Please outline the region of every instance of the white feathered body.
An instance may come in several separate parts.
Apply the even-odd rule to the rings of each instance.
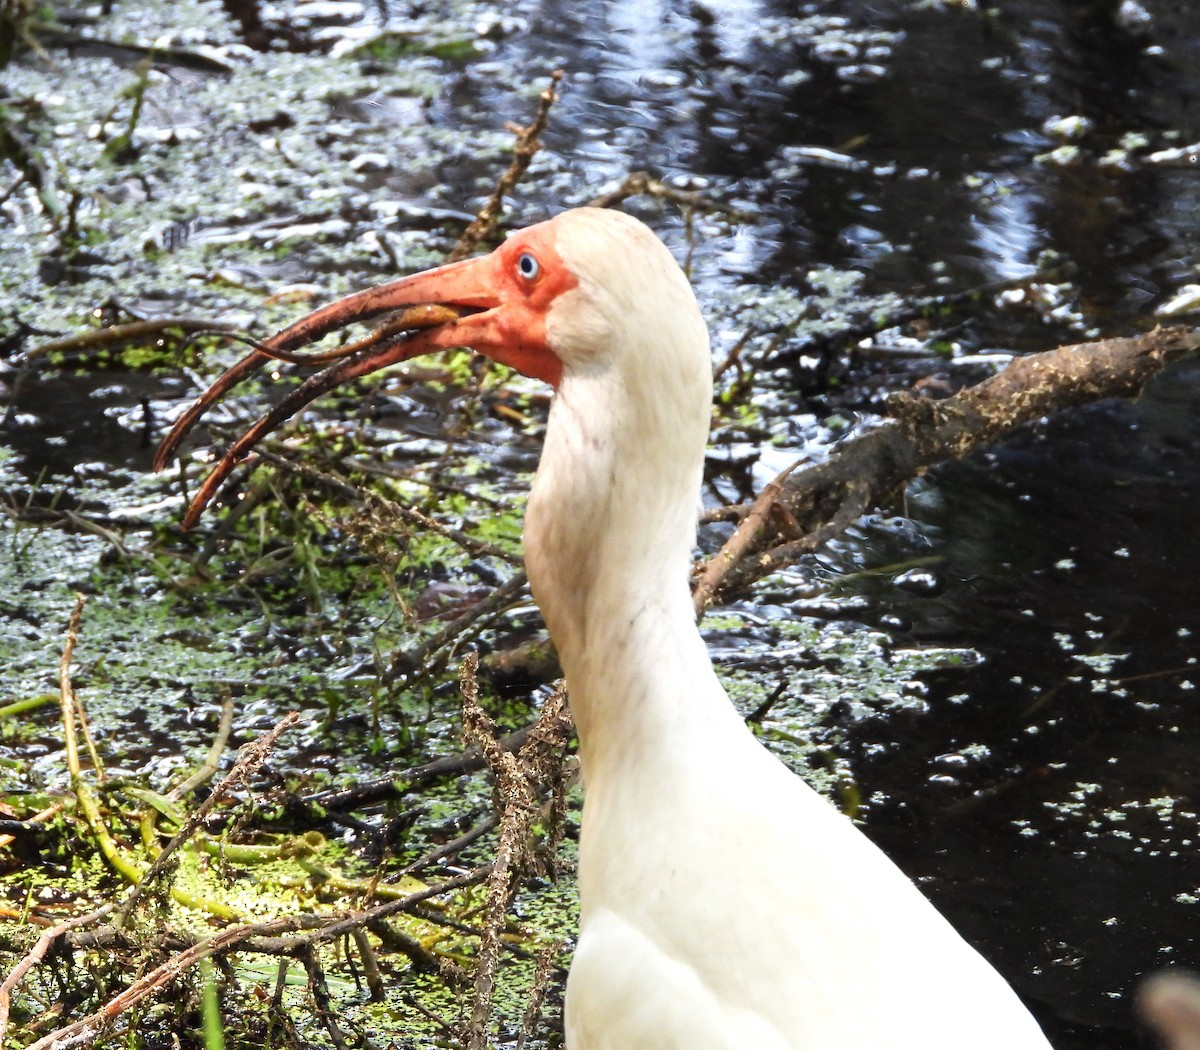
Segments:
[[[1049,1044],[1010,988],[856,826],[766,751],[748,730],[718,683],[694,621],[687,581],[712,398],[708,335],[690,286],[665,248],[644,226],[625,216],[583,210],[559,216],[554,247],[581,282],[557,301],[546,326],[553,346],[563,347],[564,368],[527,514],[526,546],[529,575],[564,668],[580,742],[585,794],[579,873],[581,929],[567,987],[566,1022],[568,1050],[1033,1050]]]

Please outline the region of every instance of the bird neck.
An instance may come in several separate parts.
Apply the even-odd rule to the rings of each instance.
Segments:
[[[643,749],[655,740],[669,741],[664,722],[676,724],[677,704],[701,702],[690,694],[703,681],[703,693],[722,696],[696,627],[688,583],[709,417],[710,375],[705,357],[703,374],[654,400],[626,391],[619,375],[594,375],[577,382],[564,379],[552,408],[544,449],[526,515],[526,562],[533,592],[546,620],[566,677],[586,779],[590,782],[632,747]]]

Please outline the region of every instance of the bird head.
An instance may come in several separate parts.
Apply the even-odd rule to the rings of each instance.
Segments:
[[[630,331],[658,312],[671,317],[671,296],[685,296],[684,322],[704,326],[687,281],[662,243],[639,221],[621,213],[586,208],[569,211],[514,234],[489,255],[443,266],[361,291],[324,306],[271,337],[226,372],[181,416],[156,453],[155,468],[161,470],[202,414],[232,386],[273,358],[297,360],[296,350],[352,323],[393,315],[373,336],[311,360],[335,360],[296,388],[230,446],[198,490],[184,518],[184,528],[193,525],[228,474],[262,438],[317,397],[348,381],[393,364],[437,351],[466,347],[558,388],[580,376],[621,370],[623,360],[644,357]],[[690,370],[708,374],[707,333],[699,337],[705,352]],[[677,379],[680,369],[666,360],[666,376]]]

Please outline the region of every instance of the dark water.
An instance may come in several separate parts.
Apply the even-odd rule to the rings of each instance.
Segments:
[[[1000,2],[986,12],[897,2],[627,3],[512,3],[489,24],[486,61],[442,63],[441,89],[422,116],[435,128],[496,130],[498,116],[521,118],[552,68],[569,72],[536,177],[515,204],[519,222],[583,201],[635,169],[736,204],[751,217],[734,227],[700,216],[693,273],[714,323],[735,331],[740,300],[780,286],[803,298],[814,294],[813,270],[856,271],[862,298],[939,294],[1029,274],[1048,256],[1071,273],[1023,297],[985,300],[946,330],[952,354],[896,357],[905,333],[879,336],[873,355],[793,336],[778,368],[759,362],[773,428],[835,412],[870,417],[879,391],[931,372],[952,386],[976,374],[955,359],[997,351],[1027,351],[1151,326],[1156,309],[1197,278],[1200,170],[1168,151],[1200,140],[1200,5],[1187,2]],[[1200,365],[1185,362],[1133,404],[1094,406],[1037,426],[1002,448],[938,470],[908,493],[904,528],[885,516],[869,521],[820,561],[827,570],[852,571],[922,559],[916,578],[888,572],[854,589],[897,644],[970,645],[984,657],[979,667],[929,676],[926,712],[908,718],[846,723],[847,750],[866,795],[866,826],[1001,968],[1039,1013],[1058,1048],[1139,1047],[1127,996],[1139,976],[1170,964],[1200,967],[1199,664]],[[12,437],[29,475],[66,472],[87,457],[143,470],[150,449],[136,422],[142,395],[119,389],[109,398],[47,385],[30,391],[27,411],[47,420],[46,400],[71,409],[75,397],[109,410],[73,431],[64,422],[22,431]],[[378,191],[426,196],[430,204],[463,209],[493,177],[465,152],[419,177],[409,170],[379,176]],[[255,17],[257,4],[229,4],[242,18],[231,23],[253,47],[323,51],[302,25]],[[685,231],[671,208],[635,203],[682,252]],[[360,24],[407,17],[386,5],[366,5]],[[797,363],[806,353],[825,357],[819,370]],[[816,381],[816,373],[840,377],[836,389]]]
[[[929,884],[961,929],[974,929],[1020,989],[1044,1008],[1051,1031],[1066,1021],[1086,1026],[1063,1046],[1133,1045],[1111,1033],[1099,1044],[1089,1026],[1128,1026],[1127,993],[1138,975],[1168,964],[1194,965],[1200,950],[1195,895],[1197,872],[1196,740],[1200,730],[1196,688],[1196,543],[1186,524],[1200,511],[1200,438],[1192,389],[1199,371],[1193,364],[1136,407],[1101,407],[1064,418],[988,457],[946,470],[914,502],[939,563],[931,570],[942,590],[933,596],[879,594],[879,605],[912,625],[903,636],[973,645],[987,660],[965,680],[957,675],[931,682],[931,714],[881,757],[864,761],[865,776],[886,794],[872,823],[881,842]],[[923,782],[926,789],[915,797],[890,786]]]

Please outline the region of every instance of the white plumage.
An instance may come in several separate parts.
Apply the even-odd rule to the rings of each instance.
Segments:
[[[435,350],[467,345],[557,388],[525,523],[528,575],[564,667],[580,742],[585,790],[579,881],[583,917],[565,1001],[569,1050],[1036,1050],[1049,1044],[1008,985],[856,827],[760,746],[723,693],[695,624],[687,582],[712,396],[709,337],[690,286],[664,245],[639,221],[618,213],[579,208],[514,235],[489,256],[400,279],[326,306],[267,341],[267,349],[288,351],[356,319],[426,303],[455,307],[446,323],[414,321],[411,337],[382,339],[307,381],[233,446],[201,488],[185,521],[193,521],[222,479],[262,434],[321,392],[379,367]],[[257,350],[223,376],[185,415],[159,451],[161,464],[206,405],[268,358]]]
[[[910,1048],[925,1050],[1022,1050],[1049,1045],[1012,990],[865,835],[762,747],[731,706],[714,672],[695,622],[687,583],[711,404],[711,367],[707,333],[691,288],[661,242],[642,223],[621,214],[581,209],[549,223],[558,255],[581,281],[551,306],[546,342],[564,363],[526,518],[526,557],[531,583],[563,664],[580,741],[585,793],[580,863],[581,930],[567,989],[567,1039],[570,1050],[804,1050]]]

